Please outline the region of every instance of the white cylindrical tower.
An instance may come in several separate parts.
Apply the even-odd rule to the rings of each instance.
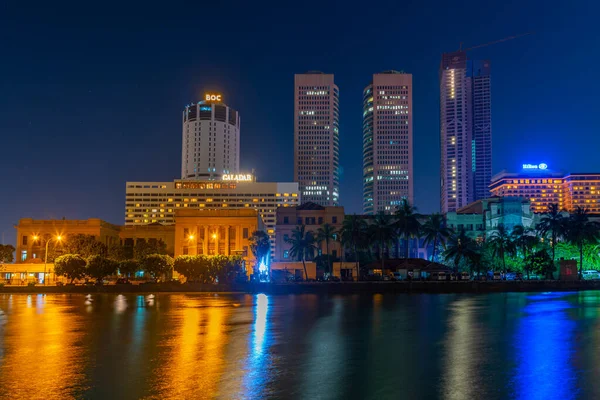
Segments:
[[[205,100],[186,106],[183,115],[182,154],[182,179],[219,180],[223,174],[237,174],[239,170],[240,122],[239,112],[223,104],[221,95],[215,94],[205,94]]]

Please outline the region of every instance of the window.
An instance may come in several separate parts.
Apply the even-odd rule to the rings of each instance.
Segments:
[[[284,242],[288,243],[286,242],[289,240],[289,236],[288,234],[284,234]]]
[[[243,228],[243,239],[247,239],[248,237],[248,228]]]
[[[333,216],[332,219],[332,223],[335,224],[337,223],[337,216]]]
[[[289,258],[289,250],[284,250],[283,254],[283,258]]]
[[[25,250],[24,249],[21,253],[21,261],[23,262],[27,260],[27,251]]]
[[[332,253],[331,254],[334,259],[337,258],[337,250],[332,250]]]
[[[283,220],[284,225],[285,224],[289,224],[289,217],[285,216]]]
[[[323,217],[318,217],[318,224],[321,225],[323,224]]]
[[[26,235],[22,237],[22,245],[25,246],[26,246],[28,241],[28,237]]]
[[[183,249],[183,255],[188,255],[188,246],[184,246]]]
[[[302,219],[303,218],[299,217],[297,219],[297,225],[302,225]]]

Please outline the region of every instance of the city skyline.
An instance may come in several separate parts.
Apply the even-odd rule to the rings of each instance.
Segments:
[[[596,81],[589,65],[593,64],[594,53],[583,54],[566,45],[576,38],[592,49],[597,35],[582,23],[575,28],[567,25],[567,16],[588,19],[594,10],[555,7],[540,15],[535,4],[456,9],[442,3],[437,13],[424,15],[412,5],[401,11],[409,20],[399,30],[383,27],[382,40],[370,41],[355,26],[356,21],[399,12],[394,6],[375,5],[359,15],[338,9],[340,24],[334,32],[325,21],[313,20],[315,30],[299,35],[294,27],[304,23],[299,15],[275,22],[262,18],[246,21],[251,9],[236,9],[232,18],[240,23],[223,34],[230,46],[226,51],[215,43],[205,42],[202,54],[190,54],[182,38],[191,30],[193,18],[167,6],[163,11],[143,10],[143,18],[134,22],[102,12],[91,15],[80,10],[44,7],[32,9],[12,4],[3,15],[3,29],[26,28],[6,51],[11,63],[4,64],[0,131],[5,132],[7,153],[0,160],[8,189],[0,216],[0,231],[11,241],[14,235],[13,225],[20,217],[49,218],[78,218],[99,217],[118,224],[122,219],[123,188],[126,181],[171,181],[180,175],[181,141],[181,111],[186,103],[200,101],[205,90],[222,92],[229,105],[244,115],[240,165],[242,172],[254,168],[260,181],[289,181],[293,174],[293,163],[283,153],[293,152],[293,92],[292,74],[315,69],[334,73],[340,90],[340,200],[350,213],[362,211],[362,129],[362,91],[371,74],[389,69],[403,69],[414,74],[414,144],[415,204],[423,213],[439,210],[439,82],[437,77],[440,54],[459,48],[460,41],[473,46],[520,32],[535,31],[535,35],[473,51],[474,59],[491,59],[494,65],[494,151],[493,174],[502,169],[514,170],[523,162],[544,161],[570,171],[597,171],[593,150],[598,145],[594,127]],[[463,24],[449,34],[441,25],[451,17],[458,21],[489,18],[490,13],[498,17],[481,29]],[[147,24],[165,16],[173,17],[166,30],[142,34]],[[391,32],[416,38],[403,44],[403,52],[389,52],[395,41],[384,37]],[[584,66],[565,80],[554,79],[574,64]],[[309,54],[296,50],[303,42],[313,44],[316,50]],[[94,33],[108,22],[115,28],[100,37]],[[254,45],[256,34],[267,37],[259,49]],[[553,59],[542,68],[531,68],[534,62]],[[221,21],[217,18],[206,25],[215,32]],[[567,112],[562,103],[566,95],[572,101]],[[367,47],[373,57],[358,57]],[[216,15],[220,15],[220,5],[210,5]],[[556,59],[556,46],[562,46],[561,57]],[[87,40],[96,44],[93,48],[81,44]],[[64,40],[66,31],[78,34]]]

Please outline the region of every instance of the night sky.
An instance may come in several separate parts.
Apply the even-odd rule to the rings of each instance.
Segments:
[[[0,4],[1,61],[0,66],[0,113],[1,155],[0,231],[8,243],[14,243],[14,226],[23,217],[82,219],[97,217],[123,225],[126,180],[168,181],[180,177],[181,137],[181,113],[186,103],[200,100],[204,90],[222,91],[225,103],[241,112],[241,169],[255,169],[260,181],[293,181],[293,75],[314,69],[334,74],[340,90],[340,129],[342,177],[340,199],[348,212],[360,212],[362,192],[362,91],[376,72],[392,69],[413,73],[415,204],[423,213],[439,210],[439,107],[438,66],[442,52],[457,50],[461,41],[465,48],[527,31],[535,34],[469,52],[471,57],[492,60],[493,171],[515,170],[523,163],[545,162],[553,169],[575,172],[600,172],[600,136],[597,128],[600,50],[599,3],[594,1],[561,1],[439,2],[395,1],[360,2],[262,2],[258,1],[124,2],[107,5],[103,2],[62,2],[10,1]]]

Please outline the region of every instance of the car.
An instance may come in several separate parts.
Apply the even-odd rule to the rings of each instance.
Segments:
[[[491,273],[491,280],[495,280],[494,281],[498,280],[502,280],[502,274],[500,272],[496,271],[496,272]]]
[[[392,280],[395,281],[402,281],[403,278],[400,272],[393,272],[393,274],[391,276]]]
[[[470,280],[471,277],[470,276],[468,272],[462,271],[464,272],[459,273],[458,278],[458,280]]]
[[[504,279],[508,281],[518,280],[517,279],[517,273],[513,272],[507,272]]]
[[[131,281],[130,281],[126,278],[119,278],[116,280],[116,284],[118,285],[123,284],[132,284]]]
[[[587,270],[583,271],[583,279],[586,280],[593,280],[600,279],[600,272],[596,270]]]

